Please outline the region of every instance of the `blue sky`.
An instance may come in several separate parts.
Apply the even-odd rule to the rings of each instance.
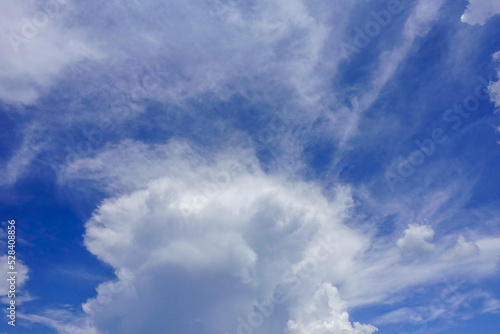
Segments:
[[[228,334],[239,333],[334,334],[409,333],[497,333],[500,325],[500,175],[497,170],[500,162],[500,3],[496,0],[313,0],[284,0],[110,1],[32,0],[20,2],[6,0],[1,15],[0,56],[0,223],[1,271],[7,273],[7,220],[16,219],[18,272],[17,317],[15,328],[1,320],[0,333],[185,333]],[[6,315],[8,284],[0,283],[0,297]]]

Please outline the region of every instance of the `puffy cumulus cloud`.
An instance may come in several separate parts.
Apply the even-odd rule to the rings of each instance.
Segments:
[[[355,334],[370,334],[376,332],[377,328],[371,325],[363,325],[357,322],[351,324],[345,303],[340,297],[337,289],[328,283],[323,283],[316,291],[307,302],[305,302],[298,307],[291,310],[291,319],[287,323],[288,333],[295,334],[332,334],[336,333],[341,334],[346,334],[350,333]]]
[[[397,245],[400,249],[404,257],[415,258],[421,258],[426,256],[434,250],[435,246],[429,242],[434,236],[434,231],[430,225],[424,225],[410,224],[408,229],[403,232],[404,236],[397,241]]]
[[[470,242],[466,240],[464,236],[460,235],[454,247],[455,248],[450,249],[444,256],[449,259],[453,259],[466,258],[471,256],[478,255],[480,251],[478,246],[474,242]]]
[[[46,92],[63,68],[86,57],[94,57],[98,54],[85,42],[83,36],[74,30],[64,29],[65,20],[68,13],[72,10],[73,4],[66,0],[50,0],[40,1],[32,0],[20,2],[12,0],[6,0],[3,4],[3,9],[0,15],[0,24],[3,36],[0,40],[0,71],[1,75],[0,84],[0,99],[9,103],[23,103],[27,104],[35,102],[41,93]]]
[[[493,0],[470,0],[464,13],[461,17],[461,21],[473,25],[485,25],[486,21],[495,15],[500,14],[500,2]]]
[[[305,262],[314,254],[321,239],[328,239],[329,243],[343,249],[343,253],[334,255],[332,261],[340,266],[349,266],[353,257],[367,246],[367,238],[343,224],[352,204],[349,189],[339,187],[331,199],[325,198],[317,186],[299,182],[291,182],[278,176],[265,175],[254,160],[231,154],[221,155],[212,163],[201,157],[185,145],[176,142],[166,146],[148,147],[129,142],[97,158],[79,161],[79,170],[91,170],[104,179],[114,179],[108,174],[111,170],[104,159],[129,160],[130,175],[121,174],[124,180],[134,179],[135,170],[145,173],[135,189],[103,202],[86,225],[85,244],[90,252],[115,269],[119,278],[116,282],[107,282],[98,287],[98,296],[85,304],[84,309],[93,318],[97,329],[132,333],[148,328],[148,321],[162,322],[162,330],[186,325],[168,317],[161,321],[164,310],[158,307],[178,294],[182,301],[177,301],[190,309],[195,302],[201,305],[191,311],[193,320],[198,317],[209,330],[236,329],[238,315],[247,313],[257,295],[266,293],[287,282],[286,269],[306,266]],[[220,310],[226,314],[226,318],[215,321],[212,310]],[[142,147],[142,151],[149,159],[128,155]],[[138,311],[134,311],[135,305],[143,300],[148,302]],[[217,291],[217,298],[205,300],[212,290]],[[127,316],[116,322],[116,316],[136,313],[137,316]],[[118,186],[111,189],[122,193]],[[188,280],[189,286],[180,282]]]
[[[99,332],[138,333],[169,329],[185,333],[234,332],[244,333],[253,330],[276,332],[286,327],[292,333],[324,333],[328,332],[373,333],[375,327],[350,322],[348,311],[357,306],[383,302],[405,294],[411,287],[436,283],[450,275],[482,277],[495,273],[495,260],[500,253],[500,244],[493,239],[458,240],[457,244],[437,243],[435,247],[429,242],[435,234],[429,225],[409,225],[399,240],[395,239],[381,247],[367,232],[346,225],[347,219],[352,220],[353,202],[349,188],[339,186],[331,190],[327,196],[314,184],[289,180],[279,175],[265,174],[251,152],[237,151],[205,156],[186,144],[175,142],[164,145],[148,145],[129,141],[109,148],[95,157],[76,160],[65,177],[92,180],[109,194],[86,224],[85,244],[89,251],[116,270],[117,279],[98,285],[96,296],[82,306],[87,316],[78,320]],[[287,298],[279,303],[272,297],[279,291]],[[432,257],[424,256],[431,250],[437,254]],[[477,251],[471,252],[471,242],[477,246]],[[124,166],[118,174],[115,166]]]

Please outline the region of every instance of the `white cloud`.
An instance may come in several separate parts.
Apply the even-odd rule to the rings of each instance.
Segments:
[[[470,0],[464,13],[461,18],[461,21],[473,25],[477,24],[480,25],[484,25],[488,19],[500,13],[500,3],[496,0]]]
[[[344,97],[334,97],[331,91],[331,81],[343,59],[338,46],[348,26],[351,13],[356,7],[356,2],[338,1],[338,5],[325,1],[313,5],[303,0],[283,1],[256,1],[249,5],[234,1],[211,0],[204,6],[178,0],[174,1],[119,1],[107,3],[101,7],[100,1],[66,2],[28,43],[21,45],[19,54],[15,57],[10,45],[4,49],[9,52],[5,66],[6,80],[4,85],[0,84],[0,97],[3,88],[6,101],[33,102],[44,91],[49,89],[53,80],[68,80],[66,69],[83,59],[90,58],[91,71],[78,75],[77,80],[71,80],[72,102],[64,114],[40,122],[50,128],[44,142],[69,127],[61,120],[70,119],[72,124],[95,120],[95,115],[111,117],[116,124],[123,120],[110,105],[119,100],[138,113],[145,108],[139,101],[141,96],[168,104],[173,103],[180,104],[208,93],[224,99],[236,93],[246,96],[252,91],[252,100],[277,105],[288,112],[301,115],[301,126],[307,127],[322,113],[333,119],[335,130],[329,132],[346,140],[356,129],[360,114],[371,105],[406,55],[416,37],[425,33],[434,20],[442,2],[421,0],[414,6],[401,35],[402,43],[381,55],[379,68],[374,74],[370,89],[351,101],[355,112],[333,100],[345,101]],[[31,3],[10,5],[12,12],[4,23],[9,30],[21,29],[16,18],[31,17],[40,8]],[[12,172],[9,179],[14,180],[20,175],[16,166],[26,167],[33,155],[25,154],[10,162]],[[302,142],[296,138],[291,138],[296,145],[285,139],[281,144],[289,157],[301,154]],[[90,113],[87,106],[77,103],[88,90],[98,95],[91,97],[97,108]],[[114,22],[110,27],[102,22]],[[327,6],[328,11],[317,10]]]
[[[342,6],[334,6],[330,12],[316,10],[315,6],[303,0],[254,1],[251,5],[235,1],[212,0],[201,3],[193,3],[180,0],[168,1],[114,1],[103,4],[99,1],[76,2],[59,0],[26,1],[21,3],[9,0],[0,16],[0,24],[8,34],[0,40],[0,74],[0,99],[8,103],[34,103],[52,88],[61,88],[70,103],[61,110],[51,111],[49,116],[34,115],[35,120],[48,129],[46,135],[35,140],[55,147],[61,143],[50,142],[72,125],[83,127],[96,121],[96,117],[110,117],[115,124],[122,123],[124,114],[116,110],[122,107],[133,109],[128,118],[146,109],[141,102],[143,97],[170,105],[179,105],[207,94],[214,95],[219,99],[226,99],[235,94],[246,96],[252,92],[254,102],[258,100],[274,105],[280,100],[280,108],[288,108],[310,120],[326,108],[321,99],[331,95],[329,91],[331,75],[342,60],[341,56],[324,48],[326,42],[337,47],[335,41],[339,40],[353,5],[342,2]],[[6,167],[6,183],[14,183],[36,154],[23,146]],[[46,24],[34,28],[33,37],[14,47],[8,37],[27,32],[32,23],[23,23],[24,17],[33,22],[33,15],[49,11],[48,3],[56,5]],[[76,74],[69,69],[85,61],[90,70]],[[83,101],[92,100],[92,109]],[[54,166],[57,162],[47,161]]]
[[[500,81],[494,81],[496,82],[492,82],[488,87],[488,90],[490,94],[491,100],[495,105],[496,107],[500,107]]]
[[[91,315],[95,315],[96,329],[108,329],[113,318],[119,313],[134,313],[133,305],[143,300],[149,301],[142,311],[150,313],[159,321],[159,312],[154,305],[171,293],[173,287],[156,285],[173,280],[179,270],[192,279],[209,275],[241,286],[241,291],[222,291],[219,299],[210,301],[210,309],[199,310],[194,316],[202,318],[212,330],[219,330],[220,323],[213,323],[207,316],[211,309],[224,309],[227,318],[222,321],[222,325],[235,327],[238,314],[245,314],[255,298],[270,291],[282,283],[284,272],[294,265],[299,265],[312,253],[320,238],[329,238],[343,252],[334,256],[339,266],[349,266],[353,256],[365,247],[367,238],[343,225],[342,220],[347,214],[352,202],[347,188],[339,188],[332,199],[327,200],[316,186],[265,175],[255,163],[232,155],[220,156],[209,164],[186,146],[174,143],[170,146],[144,147],[141,151],[150,158],[147,167],[139,157],[127,164],[131,171],[138,170],[143,172],[144,181],[133,192],[104,201],[86,225],[85,242],[88,249],[100,259],[113,267],[122,278],[99,286],[97,298],[87,302],[83,308]],[[113,329],[124,333],[135,332],[147,325],[141,318],[142,310],[138,316],[124,320]],[[128,143],[100,156],[101,159],[129,159],[128,153],[135,152],[133,143]],[[106,161],[88,160],[75,163],[86,164],[97,175],[103,176],[112,171]],[[158,177],[155,173],[157,163],[163,167],[163,176]],[[199,288],[204,289],[215,283],[208,278]],[[101,301],[107,294],[110,298],[103,308]],[[135,176],[133,171],[130,175],[121,174],[126,180]],[[186,303],[190,303],[195,296],[186,296]],[[147,281],[151,288],[145,290],[141,288]],[[242,292],[247,289],[254,291],[250,296]],[[224,300],[230,296],[232,301]]]
[[[496,81],[494,82],[490,82],[490,84],[488,87],[488,91],[490,95],[490,101],[494,103],[497,108],[500,108],[500,81]],[[492,58],[498,65],[500,62],[500,51],[499,51],[494,54],[493,54]],[[500,72],[498,72],[498,76],[500,77]]]
[[[363,325],[357,322],[351,324],[345,303],[340,297],[337,289],[327,282],[321,285],[310,299],[291,311],[292,319],[287,322],[288,333],[293,334],[321,334],[338,333],[346,334],[350,333],[355,334],[370,334],[376,332],[377,328],[371,325]]]
[[[28,267],[20,261],[18,259],[16,262],[16,283],[15,285],[17,290],[16,293],[16,298],[19,294],[19,290],[23,285],[29,277],[28,274]],[[0,269],[3,274],[13,271],[9,269],[8,260],[10,260],[7,255],[0,256]],[[5,296],[9,294],[10,288],[9,282],[5,278],[0,281],[0,296]]]
[[[302,0],[291,0],[255,1],[251,5],[235,1],[211,0],[200,4],[176,0],[167,2],[155,0],[138,2],[122,1],[107,3],[104,12],[110,17],[104,17],[100,13],[85,18],[85,26],[80,27],[86,34],[95,36],[95,48],[106,44],[105,49],[99,49],[105,56],[103,62],[108,77],[99,81],[110,80],[115,94],[130,92],[134,89],[144,91],[136,82],[141,82],[147,68],[160,68],[159,88],[148,90],[146,96],[165,102],[181,103],[186,100],[207,93],[216,94],[221,98],[226,98],[237,92],[246,95],[249,90],[258,90],[265,96],[269,96],[270,92],[292,90],[293,100],[302,105],[311,105],[327,92],[318,88],[327,85],[323,73],[317,67],[326,40],[331,37],[325,13],[316,13]],[[89,1],[74,5],[79,13],[94,11],[101,6],[99,2]],[[103,20],[113,20],[113,28],[103,27]],[[334,21],[339,31],[345,19]],[[334,65],[341,57],[330,57]],[[338,11],[345,12],[351,6],[344,6]],[[75,14],[75,21],[80,22],[81,16]]]
[[[464,236],[460,235],[458,238],[457,242],[453,249],[451,249],[448,253],[444,255],[447,259],[461,259],[476,255],[478,255],[480,251],[478,246],[473,242],[467,242]]]
[[[0,39],[0,56],[2,60],[0,64],[0,99],[10,103],[23,103],[27,104],[35,102],[41,93],[46,92],[64,67],[83,58],[98,55],[84,41],[82,37],[76,31],[64,29],[63,21],[73,5],[65,0],[47,0],[42,2],[33,0],[20,2],[12,0],[7,0],[2,4],[3,9],[0,15],[0,26],[2,30],[2,35]]]
[[[348,120],[343,119],[339,131],[343,136],[342,140],[345,141],[357,132],[357,125],[360,118],[360,114],[364,113],[375,101],[388,81],[395,75],[399,66],[406,57],[416,39],[427,34],[435,21],[445,0],[419,0],[413,7],[410,2],[401,2],[401,6],[411,6],[411,13],[405,23],[401,35],[399,43],[393,48],[380,53],[377,67],[372,76],[369,89],[355,96],[350,102],[353,106],[349,112]],[[402,7],[408,11],[409,8]]]
[[[404,236],[397,241],[397,245],[400,249],[403,256],[412,259],[417,259],[425,257],[429,255],[433,251],[435,246],[429,242],[434,236],[434,231],[430,225],[424,225],[410,224],[408,229],[403,232]]]
[[[184,326],[192,320],[203,331],[236,332],[239,316],[246,319],[255,300],[272,294],[275,289],[286,286],[288,298],[284,306],[289,316],[272,314],[262,326],[262,330],[273,330],[287,324],[291,333],[324,332],[331,329],[348,330],[353,333],[372,333],[375,327],[352,323],[347,314],[351,308],[404,297],[411,287],[436,283],[451,275],[476,278],[490,275],[495,272],[495,260],[500,253],[500,244],[493,240],[477,237],[469,241],[456,235],[457,244],[431,242],[435,233],[429,225],[409,225],[399,240],[393,240],[382,247],[365,232],[348,227],[345,222],[351,215],[352,201],[349,188],[337,187],[327,198],[317,186],[301,182],[291,182],[282,177],[264,174],[254,157],[240,151],[228,152],[210,158],[202,156],[187,145],[173,142],[168,145],[146,145],[129,141],[109,148],[96,157],[74,161],[65,177],[91,179],[104,186],[110,197],[101,204],[86,225],[85,243],[89,251],[116,270],[117,280],[100,284],[97,297],[84,303],[84,310],[95,323],[87,325],[102,331],[132,333],[144,330],[154,333],[157,328]],[[326,239],[336,250],[321,263],[314,264],[309,261],[321,239]],[[187,312],[190,318],[181,321],[164,317],[162,309],[168,307],[173,295],[182,296],[176,304],[179,312]],[[124,166],[117,174],[115,166]]]

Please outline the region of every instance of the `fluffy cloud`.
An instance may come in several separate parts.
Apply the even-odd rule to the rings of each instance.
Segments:
[[[401,251],[404,256],[410,258],[421,258],[426,256],[432,252],[434,248],[433,244],[429,242],[434,236],[434,232],[431,226],[425,225],[421,225],[411,224],[408,229],[404,231],[404,236],[397,241],[397,244]]]
[[[237,330],[237,317],[248,313],[254,300],[261,295],[265,295],[287,282],[287,269],[304,266],[322,238],[344,250],[342,254],[333,255],[331,261],[341,266],[351,266],[352,257],[367,246],[367,238],[343,225],[352,203],[348,188],[340,187],[329,201],[316,186],[298,182],[290,182],[280,177],[265,175],[254,160],[242,154],[224,154],[210,164],[185,145],[176,142],[166,146],[149,147],[129,142],[95,158],[74,162],[75,176],[99,176],[96,180],[117,180],[108,173],[113,171],[105,161],[109,159],[120,160],[134,158],[128,163],[119,163],[128,168],[129,173],[119,173],[123,179],[116,184],[123,184],[137,176],[134,171],[141,171],[143,177],[136,179],[136,186],[115,198],[104,201],[86,225],[85,243],[90,252],[115,269],[119,279],[98,286],[98,296],[85,304],[84,309],[95,321],[96,328],[131,333],[148,326],[140,316],[147,314],[161,322],[156,305],[166,302],[174,291],[182,293],[186,307],[195,303],[195,295],[190,296],[188,290],[178,289],[179,280],[188,280],[197,285],[196,291],[203,295],[217,286],[216,281],[227,282],[227,291],[221,286],[217,299],[198,301],[205,306],[192,311],[192,316],[201,319],[207,330]],[[124,318],[116,324],[114,319],[120,314],[131,314],[135,305],[143,298],[148,301],[135,317]],[[211,313],[213,309],[224,311],[226,317],[215,322]],[[108,191],[123,193],[123,187],[108,187]],[[170,320],[171,328],[186,325]],[[269,321],[268,327],[278,320],[285,322],[278,317]],[[149,159],[139,159],[144,153]],[[163,322],[162,331],[168,325]]]
[[[349,315],[346,311],[346,307],[345,303],[340,297],[337,289],[328,283],[323,283],[317,290],[308,301],[291,311],[292,319],[287,322],[288,333],[293,334],[322,334],[337,333],[370,334],[377,331],[376,327],[369,325],[362,325],[356,321],[353,325],[349,320]]]
[[[478,255],[480,251],[478,245],[473,242],[467,242],[464,236],[460,235],[455,246],[444,256],[449,259],[453,259],[466,258],[471,256]]]
[[[348,226],[346,220],[353,219],[351,210],[353,203],[349,188],[338,186],[326,197],[316,185],[300,182],[292,182],[283,177],[264,173],[253,156],[247,152],[237,151],[220,154],[208,159],[185,144],[173,142],[167,145],[146,145],[129,141],[110,148],[96,157],[74,161],[65,177],[90,179],[103,186],[111,198],[103,201],[86,225],[85,244],[89,251],[114,268],[117,276],[116,280],[103,283],[97,287],[97,295],[82,306],[88,317],[79,319],[82,331],[89,330],[132,333],[144,330],[153,333],[169,328],[188,333],[218,331],[232,333],[257,328],[267,331],[277,331],[285,325],[290,333],[374,333],[375,327],[351,322],[348,313],[353,307],[382,302],[406,294],[412,287],[439,282],[449,275],[483,277],[495,272],[495,258],[500,254],[500,247],[496,239],[477,238],[471,242],[459,237],[457,243],[450,245],[445,242],[430,244],[435,232],[429,225],[409,225],[402,237],[382,246],[372,239],[368,233]],[[286,296],[286,301],[274,304],[267,316],[257,314],[278,290]],[[126,166],[120,173],[115,172],[114,165]]]
[[[461,21],[473,25],[477,24],[480,25],[484,25],[488,19],[495,15],[500,14],[500,3],[496,0],[470,0],[467,8],[461,18]]]

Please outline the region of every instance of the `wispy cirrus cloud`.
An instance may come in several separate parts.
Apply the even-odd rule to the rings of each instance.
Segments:
[[[26,1],[22,3],[8,0],[4,5],[1,16],[2,38],[0,38],[0,55],[2,59],[0,66],[2,77],[0,81],[0,98],[4,101],[15,104],[33,104],[39,96],[47,92],[55,83],[64,67],[88,57],[94,57],[98,55],[97,51],[88,44],[81,32],[64,29],[69,14],[74,8],[74,3],[66,0]]]

